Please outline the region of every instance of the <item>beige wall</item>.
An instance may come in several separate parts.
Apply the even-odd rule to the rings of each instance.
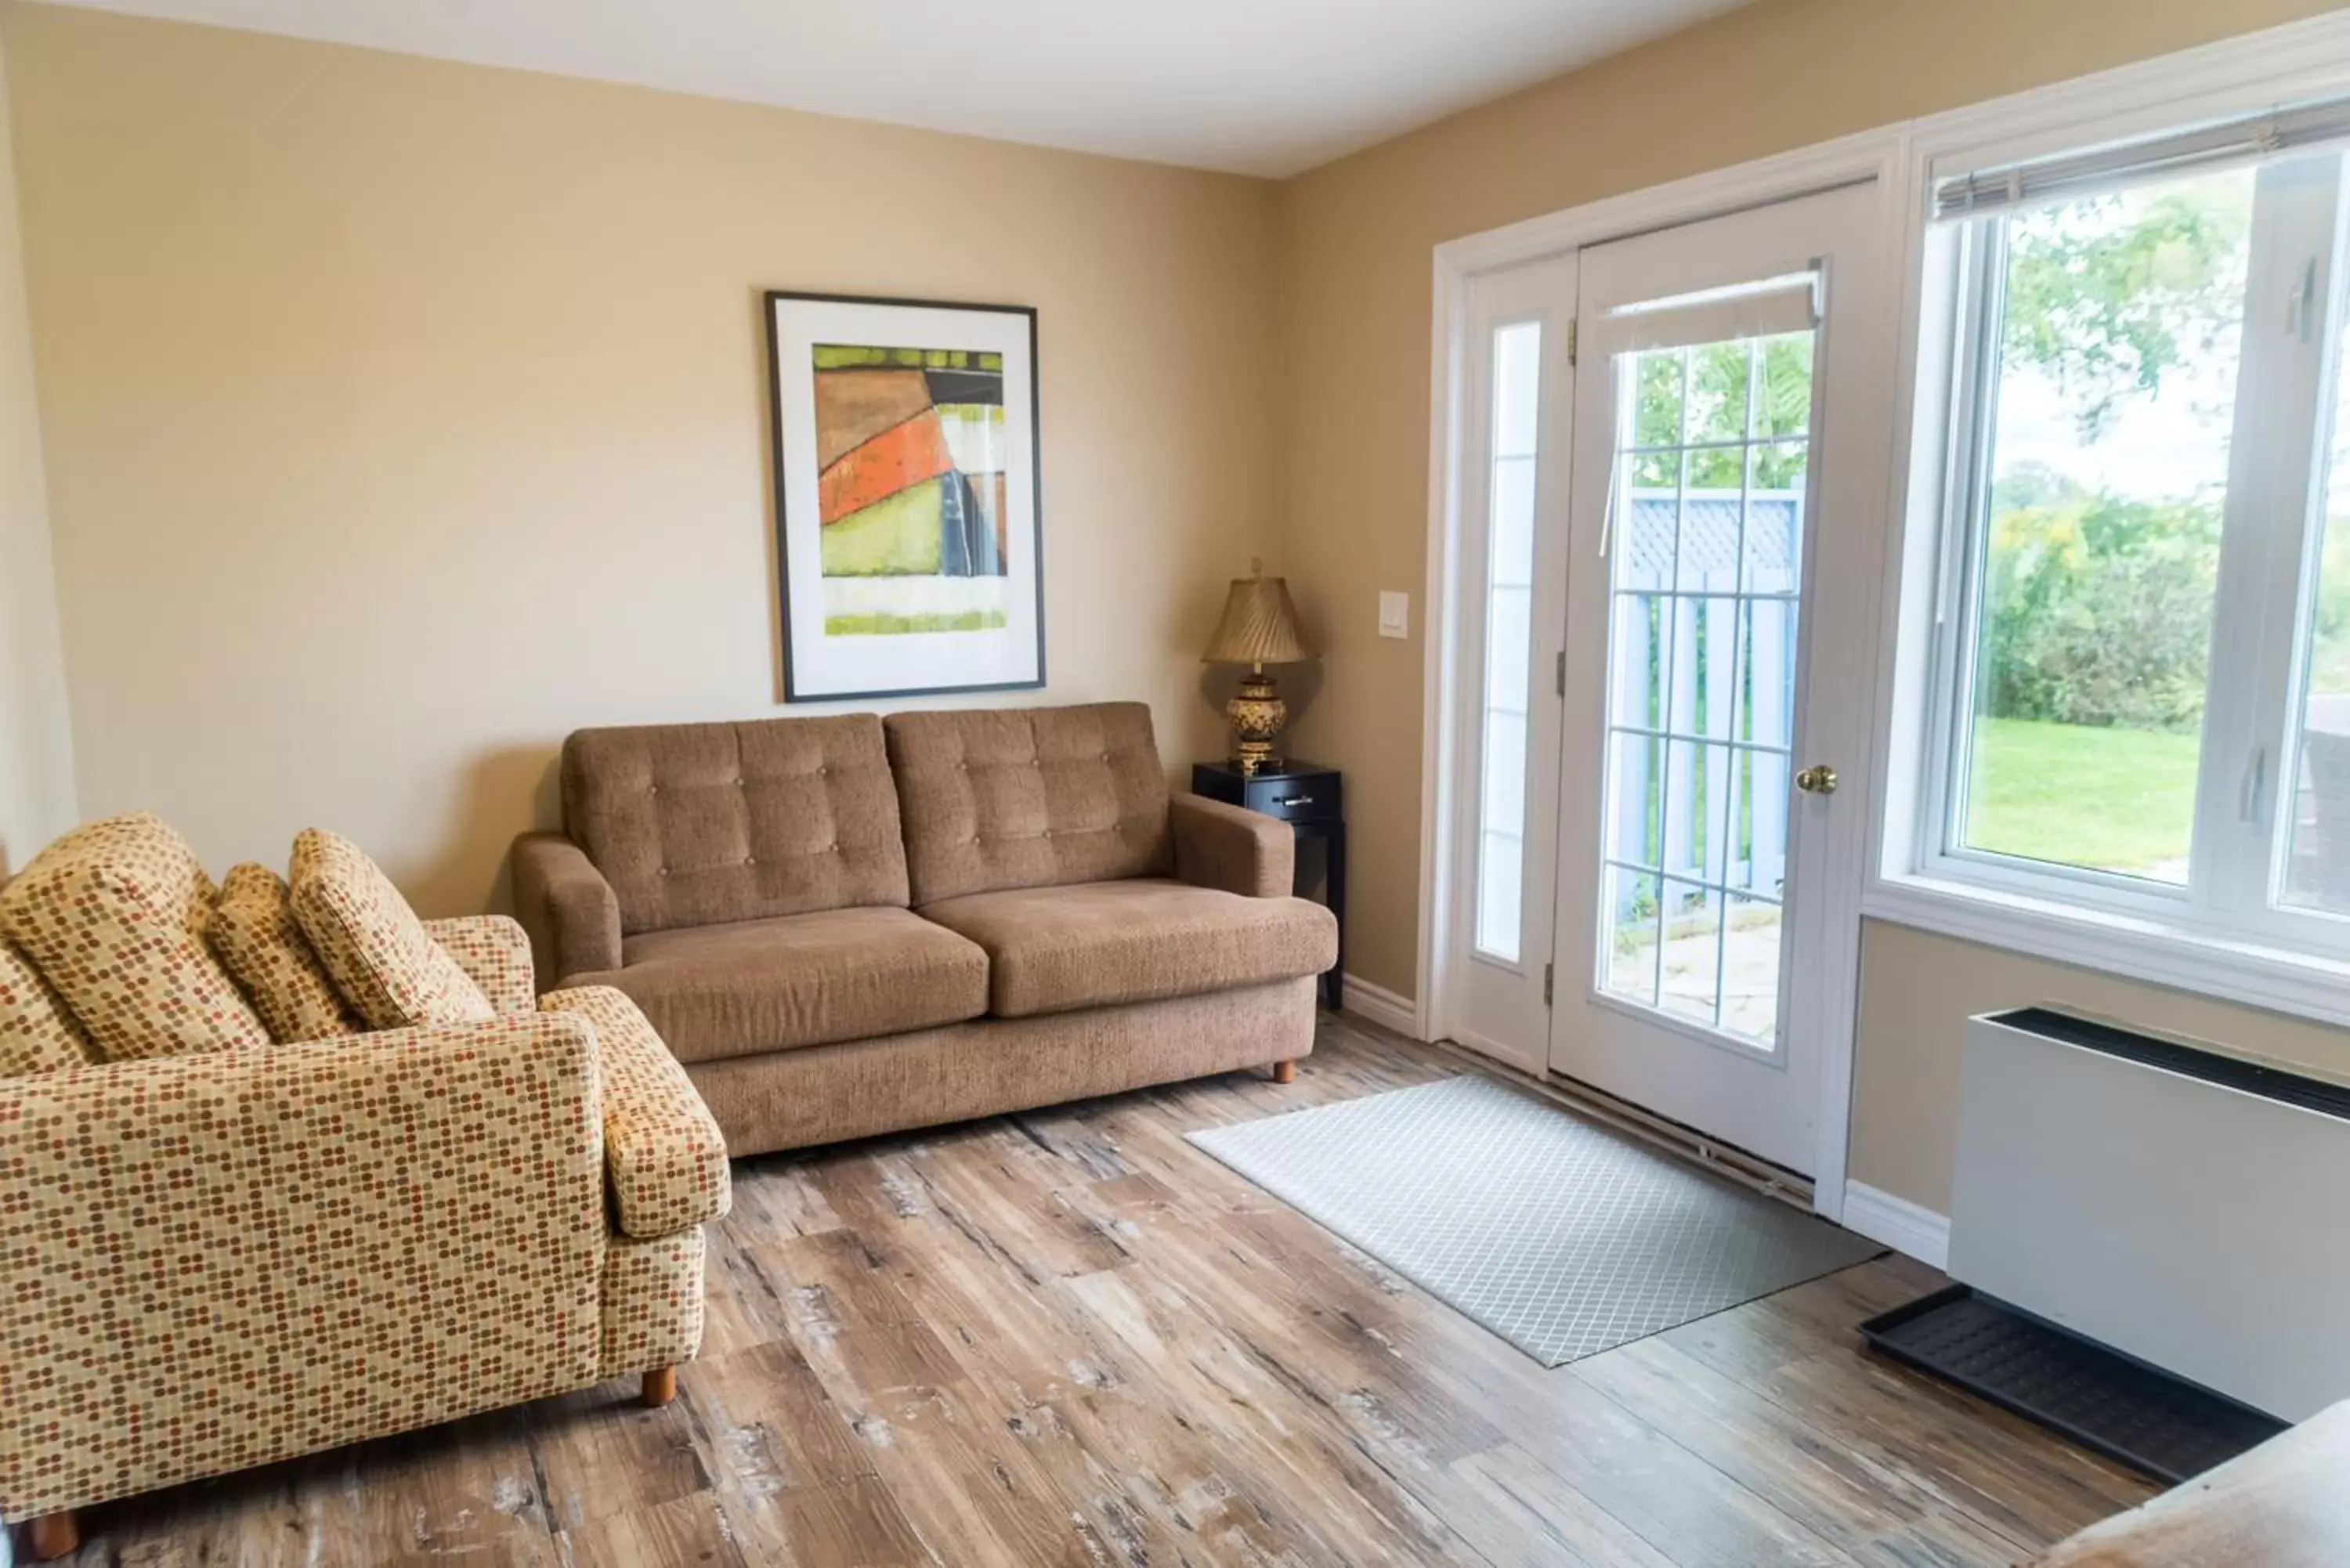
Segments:
[[[1326,650],[1320,690],[1294,729],[1298,752],[1347,769],[1353,861],[1349,972],[1408,997],[1416,990],[1432,247],[1492,227],[2333,8],[2315,0],[1763,0],[1713,21],[1397,139],[1284,183],[1279,209],[1286,571]],[[1376,592],[1384,587],[1413,594],[1413,636],[1407,641],[1376,637]]]
[[[1857,1061],[1850,1167],[1853,1178],[1947,1214],[1956,1136],[1964,1023],[1972,1014],[2016,1006],[2051,1004],[2144,1029],[2220,1044],[2230,1050],[2350,1076],[2350,1033],[1873,920],[1864,922],[1860,1055]]]
[[[8,88],[5,52],[0,50],[0,877],[76,820],[71,744],[25,281],[14,145],[8,132]]]
[[[1196,664],[1223,596],[1272,527],[1273,189],[1265,183],[600,85],[69,10],[12,4],[0,16],[10,60],[63,620],[84,811],[150,806],[180,826],[215,867],[247,856],[282,866],[292,833],[316,822],[358,837],[429,913],[483,907],[511,833],[552,815],[548,764],[565,732],[587,724],[780,712],[759,291],[777,287],[1028,304],[1039,307],[1049,688],[1020,701],[1150,700],[1170,763],[1213,750],[1218,724]]]

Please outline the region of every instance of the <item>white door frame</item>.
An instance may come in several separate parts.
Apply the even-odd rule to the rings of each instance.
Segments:
[[[1532,219],[1438,245],[1433,256],[1430,483],[1419,967],[1414,1023],[1419,1038],[1457,1038],[1539,1075],[1547,1064],[1491,1042],[1461,1038],[1453,1023],[1458,888],[1471,868],[1460,853],[1459,814],[1472,805],[1475,760],[1456,744],[1465,707],[1477,701],[1476,672],[1456,647],[1461,596],[1477,590],[1461,570],[1464,520],[1463,386],[1469,358],[1470,282],[1477,275],[1659,229],[1873,179],[1882,192],[1877,241],[1887,278],[1900,279],[1920,202],[1906,126],[1860,134]],[[1857,985],[1832,1002],[1822,1044],[1814,1168],[1814,1209],[1830,1219],[1840,1219],[1844,1203]],[[1864,857],[1851,864],[1831,864],[1822,897],[1825,956],[1843,972],[1857,973],[1861,892],[1868,869]],[[1846,447],[1840,461],[1876,463],[1883,472],[1866,477],[1887,498],[1887,526],[1839,576],[1877,597],[1898,494],[1894,465],[1879,441]],[[1881,321],[1854,321],[1844,329],[1877,336],[1885,408],[1899,400],[1896,326],[1905,288],[1896,283]],[[1871,766],[1856,768],[1854,808],[1873,820]],[[1536,628],[1536,643],[1544,657],[1562,646],[1563,627]],[[1876,669],[1865,677],[1866,711],[1877,711]],[[1880,632],[1884,604],[1871,606]]]

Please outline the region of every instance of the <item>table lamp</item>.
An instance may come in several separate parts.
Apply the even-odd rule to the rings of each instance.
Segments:
[[[1261,560],[1252,560],[1252,576],[1232,581],[1223,612],[1201,662],[1243,664],[1251,667],[1225,710],[1236,739],[1232,763],[1246,777],[1276,762],[1275,742],[1286,723],[1287,709],[1264,665],[1307,660],[1315,657],[1306,642],[1284,578],[1263,576]]]

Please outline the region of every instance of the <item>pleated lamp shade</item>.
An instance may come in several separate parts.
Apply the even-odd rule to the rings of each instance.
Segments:
[[[1222,618],[1202,657],[1202,662],[1257,665],[1296,662],[1314,659],[1283,577],[1254,575],[1248,578],[1232,580]],[[1252,566],[1261,575],[1261,562]]]

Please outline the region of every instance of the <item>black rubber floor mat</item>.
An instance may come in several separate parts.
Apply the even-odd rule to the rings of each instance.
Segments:
[[[2287,1424],[2007,1307],[1962,1285],[1954,1285],[1863,1323],[1859,1329],[1870,1345],[2158,1479],[2176,1484],[2240,1454],[2285,1429]]]

